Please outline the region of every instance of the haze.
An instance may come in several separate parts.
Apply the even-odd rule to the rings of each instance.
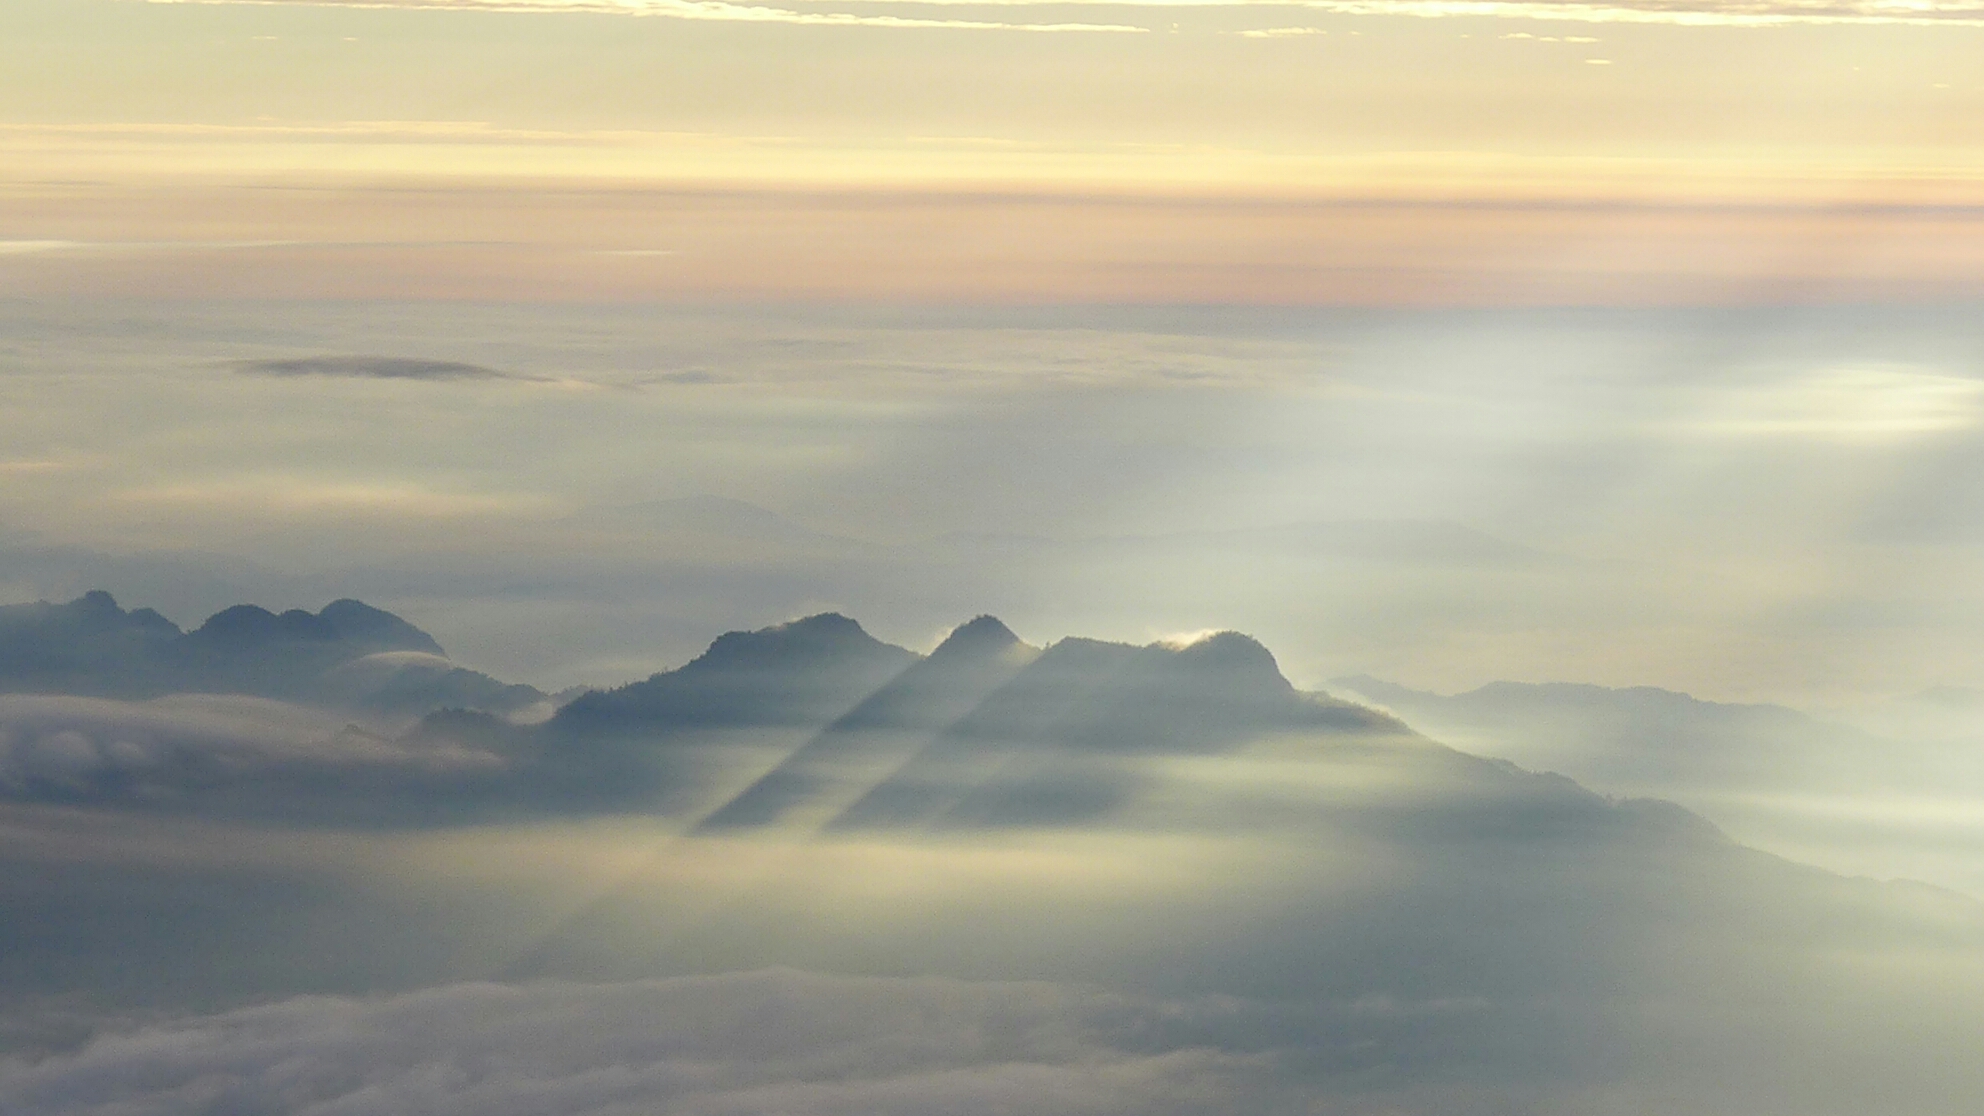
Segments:
[[[30,1114],[1211,1114],[1968,1114],[1976,1105],[1975,1006],[1984,987],[1984,314],[1984,9],[1962,1],[1122,0],[16,0],[0,12],[0,1112]]]

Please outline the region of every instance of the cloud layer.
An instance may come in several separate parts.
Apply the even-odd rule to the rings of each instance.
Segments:
[[[526,1116],[537,1113],[600,1116],[663,1111],[684,1116],[801,1112],[822,1116],[924,1116],[997,1110],[1015,1116],[1093,1116],[1211,1112],[1246,1098],[1256,1113],[1283,1111],[1267,1081],[1261,1057],[1189,1045],[1192,1008],[1039,985],[822,977],[787,970],[606,985],[458,985],[375,999],[303,998],[214,1016],[190,1018],[100,1038],[79,1052],[28,1066],[0,1063],[0,1106],[15,1116],[147,1116],[219,1112],[310,1113],[314,1116]]]
[[[805,26],[1014,31],[1027,32],[1147,33],[1150,28],[1120,24],[1072,22],[1039,23],[861,14],[846,12],[799,10],[718,0],[149,0],[156,3],[235,4],[266,6],[295,3],[331,7],[432,9],[474,12],[531,12],[658,16],[689,20],[801,25]]]
[[[1600,23],[1647,23],[1698,26],[1772,26],[1814,24],[1984,25],[1984,8],[1964,0],[1734,0],[1555,0],[1170,0],[1091,0],[1083,6],[1154,9],[1256,7],[1267,9],[1305,8],[1347,16],[1479,17]],[[1147,31],[1144,27],[1094,23],[1018,23],[793,10],[718,0],[151,0],[156,3],[280,4],[305,3],[321,6],[558,13],[587,13],[836,26],[1048,31]],[[1045,5],[1051,0],[883,0],[890,4],[924,7],[971,4],[988,8]]]

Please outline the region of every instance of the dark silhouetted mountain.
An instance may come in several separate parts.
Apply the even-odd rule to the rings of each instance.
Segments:
[[[1405,726],[1362,707],[1296,691],[1281,674],[1271,654],[1254,639],[1227,631],[1182,646],[1160,643],[1143,647],[1078,638],[1063,639],[1050,647],[846,809],[833,823],[839,829],[932,824],[1060,824],[1095,817],[1119,804],[1138,782],[1136,757],[1211,753],[1277,733],[1405,733]]]
[[[504,683],[484,673],[460,667],[441,656],[414,651],[384,651],[341,663],[322,673],[311,692],[319,702],[395,715],[419,715],[438,708],[478,710],[501,714],[518,713],[551,700],[545,694],[529,685]]]
[[[108,593],[97,589],[68,604],[41,603],[0,607],[0,690],[144,699],[174,692],[238,693],[383,714],[416,715],[451,704],[511,713],[545,699],[531,687],[510,686],[448,662],[440,645],[428,634],[393,614],[351,599],[337,600],[315,614],[295,609],[278,614],[254,605],[237,605],[218,612],[197,629],[186,633],[149,608],[125,612]]]
[[[67,604],[37,603],[0,606],[0,692],[55,691],[99,693],[110,679],[117,685],[150,686],[161,670],[160,655],[181,637],[180,628],[150,609],[124,611],[109,593],[97,589]]]
[[[1372,729],[1398,727],[1387,719],[1355,705],[1297,692],[1281,673],[1271,653],[1251,637],[1224,631],[1182,646],[1160,643],[1142,647],[1077,638],[1057,642],[955,727],[957,736],[1007,742],[1055,742],[1099,751],[1187,752],[1219,749],[1236,737],[1253,736],[1267,730],[1309,727]]]
[[[924,748],[936,734],[946,730],[1015,676],[1040,653],[1020,640],[998,619],[983,615],[959,627],[927,657],[913,664],[708,817],[703,828],[772,825],[802,806],[813,820],[825,822]]]
[[[663,733],[672,729],[721,726],[825,724],[840,716],[916,660],[914,652],[873,639],[854,621],[840,614],[827,613],[752,632],[732,631],[718,638],[701,656],[680,668],[620,688],[584,694],[560,709],[551,723],[557,730]]]
[[[445,657],[445,651],[430,635],[392,613],[372,607],[354,599],[345,598],[331,602],[320,611],[317,618],[330,627],[339,638],[350,644],[371,646],[380,651],[414,651]]]
[[[283,644],[317,645],[337,648],[335,654],[411,651],[445,657],[445,652],[432,637],[397,616],[355,600],[341,598],[314,615],[299,609],[276,614],[254,605],[237,605],[215,614],[188,636],[187,644],[212,649],[222,655],[258,654]]]

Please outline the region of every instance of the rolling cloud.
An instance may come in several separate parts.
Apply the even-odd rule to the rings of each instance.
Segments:
[[[437,1116],[504,1116],[546,1112],[591,1116],[660,1110],[691,1116],[780,1112],[887,1116],[992,1110],[1019,1116],[1185,1114],[1247,1096],[1257,1112],[1287,1111],[1258,1055],[1190,1045],[1180,1021],[1206,1005],[1170,1005],[1050,986],[927,979],[858,979],[776,970],[720,976],[607,984],[461,984],[379,999],[303,998],[211,1016],[180,1019],[102,1038],[79,1051],[0,1076],[0,1105],[18,1116],[156,1116],[193,1111],[315,1112],[365,1116],[419,1111]]]

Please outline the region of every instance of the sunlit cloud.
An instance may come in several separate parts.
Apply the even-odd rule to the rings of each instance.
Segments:
[[[1984,6],[1962,0],[1631,0],[1624,2],[1581,2],[1577,0],[1088,0],[1080,6],[1116,6],[1153,8],[1298,7],[1351,16],[1401,16],[1421,18],[1505,18],[1596,23],[1645,23],[1708,26],[1770,26],[1804,24],[1984,25]],[[1150,28],[1092,23],[1023,23],[804,11],[714,0],[149,0],[154,3],[258,4],[517,12],[585,13],[817,25],[992,30],[1145,32]],[[1051,0],[874,0],[879,4],[1045,7]]]
[[[36,254],[69,250],[84,246],[78,242],[63,240],[0,240],[0,256]]]
[[[1597,23],[1641,23],[1704,26],[1773,26],[1803,24],[1906,24],[1911,25],[1984,24],[1984,6],[1960,2],[1873,0],[1834,3],[1826,0],[1757,0],[1731,3],[1649,0],[1621,3],[1537,2],[1533,0],[1301,0],[1302,5],[1344,15],[1383,15],[1416,17],[1510,18]]]
[[[198,251],[222,251],[293,247],[301,246],[301,242],[288,240],[131,241],[21,240],[0,242],[0,256],[21,255],[125,254],[136,253]]]
[[[317,515],[367,514],[427,518],[455,518],[538,510],[538,502],[513,496],[447,492],[400,484],[323,483],[281,478],[271,478],[258,482],[189,483],[128,490],[116,495],[118,502],[134,506],[185,511],[203,510],[231,514],[254,511],[266,514],[308,516]]]
[[[1073,22],[1031,23],[804,11],[716,0],[148,0],[153,3],[244,4],[259,6],[307,6],[379,9],[419,9],[482,12],[534,12],[658,16],[689,20],[792,24],[818,26],[1058,32],[1147,33],[1149,28],[1129,25]]]
[[[1701,423],[1702,429],[1724,435],[1817,437],[1850,440],[1883,440],[1958,431],[1977,426],[1984,397],[1984,383],[1971,378],[1911,369],[1870,367],[1830,369],[1742,392]]]
[[[368,142],[465,143],[546,143],[577,144],[621,141],[630,138],[650,138],[654,134],[609,130],[561,130],[502,127],[483,120],[390,120],[260,121],[251,124],[231,123],[130,121],[0,124],[0,136],[36,137],[41,136],[98,141],[108,138],[194,140],[348,140]],[[246,3],[252,0],[152,0],[159,3]],[[36,244],[65,242],[13,241],[0,243]],[[661,134],[687,137],[692,133]]]
[[[1203,642],[1222,633],[1222,629],[1207,628],[1193,631],[1171,633],[1160,636],[1153,642],[1159,646],[1181,650]]]

